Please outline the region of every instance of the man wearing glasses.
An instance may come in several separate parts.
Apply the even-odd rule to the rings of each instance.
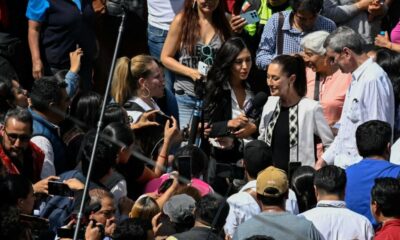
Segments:
[[[4,166],[5,166],[7,172],[11,174],[22,174],[34,182],[40,179],[40,174],[44,158],[43,152],[34,144],[30,140],[32,133],[32,117],[28,110],[16,108],[9,111],[8,112],[5,118],[4,128],[1,131],[1,136],[0,157]]]
[[[52,176],[48,178],[41,180],[40,176],[44,159],[44,154],[39,147],[30,141],[32,133],[32,117],[29,111],[25,109],[17,108],[9,110],[5,118],[4,126],[0,133],[0,158],[7,173],[12,174],[21,174],[28,178],[33,184],[34,192],[38,192],[47,193],[47,181],[58,179],[58,177]]]
[[[330,34],[325,41],[326,55],[331,64],[337,64],[343,73],[352,73],[352,80],[346,95],[340,120],[336,125],[338,128],[338,133],[331,145],[322,157],[328,164],[334,164],[340,167],[345,168],[360,161],[362,158],[358,153],[355,133],[358,126],[367,121],[372,120],[380,120],[389,123],[393,129],[394,121],[394,97],[393,88],[390,80],[382,68],[370,58],[367,55],[363,50],[365,42],[361,36],[349,27],[340,27]]]

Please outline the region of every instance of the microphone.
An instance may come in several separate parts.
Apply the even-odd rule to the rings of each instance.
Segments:
[[[258,92],[255,97],[251,100],[244,106],[244,110],[246,117],[253,121],[259,117],[262,111],[264,104],[267,102],[268,96],[267,94],[263,92]]]
[[[267,94],[263,92],[259,92],[254,98],[246,103],[243,110],[246,116],[250,121],[254,123],[255,120],[259,117],[262,112],[263,107],[266,102],[268,98]],[[228,130],[226,124],[213,123],[212,126],[211,131],[209,135],[210,138],[218,137],[222,137],[231,135],[231,131]],[[235,130],[239,130],[241,128],[239,128]]]

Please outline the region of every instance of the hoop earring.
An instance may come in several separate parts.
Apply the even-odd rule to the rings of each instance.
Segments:
[[[150,97],[150,90],[145,86],[142,88],[148,93],[144,94],[142,93],[145,91],[142,91],[141,96],[142,98],[146,98]]]

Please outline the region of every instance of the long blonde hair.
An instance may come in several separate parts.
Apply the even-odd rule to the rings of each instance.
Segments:
[[[130,59],[126,57],[122,57],[118,59],[116,65],[113,78],[111,89],[111,95],[118,104],[122,105],[132,96],[138,96],[137,90],[139,89],[139,79],[148,77],[151,73],[150,68],[151,64],[153,61],[157,63],[156,59],[148,55],[141,54],[143,55],[138,55]]]

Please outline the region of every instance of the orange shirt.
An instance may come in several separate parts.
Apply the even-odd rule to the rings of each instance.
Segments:
[[[346,93],[351,82],[352,78],[351,74],[344,74],[338,69],[333,75],[322,78],[321,76],[319,91],[319,101],[322,107],[324,115],[327,121],[329,126],[334,125],[339,120],[341,115]],[[306,69],[307,79],[307,92],[306,97],[314,99],[315,81],[316,73],[309,68]]]

